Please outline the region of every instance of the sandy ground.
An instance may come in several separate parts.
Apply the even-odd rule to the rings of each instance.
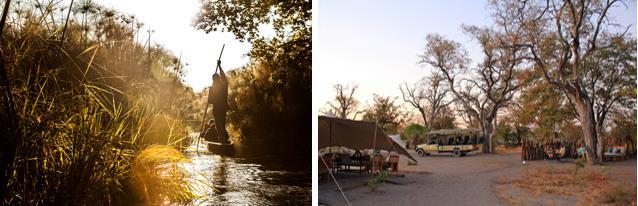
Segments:
[[[546,161],[532,161],[523,166],[519,154],[514,153],[488,154],[475,154],[459,158],[451,156],[441,155],[422,157],[412,153],[417,160],[419,165],[408,165],[404,157],[400,163],[400,173],[406,177],[393,177],[389,179],[397,184],[383,184],[375,192],[371,192],[365,184],[373,177],[364,175],[352,174],[337,174],[337,180],[343,189],[346,196],[352,205],[509,205],[508,201],[503,200],[502,193],[496,185],[504,185],[497,180],[503,177],[518,177],[538,167],[546,167],[550,165],[557,167],[573,167],[572,163],[568,162]],[[604,166],[610,167],[609,172],[611,179],[629,187],[636,188],[636,158],[625,161],[608,163]],[[347,205],[345,201],[334,182],[327,178],[322,178],[319,182],[319,203],[326,205]],[[524,202],[532,203],[524,205],[547,205],[545,201],[534,201],[535,197],[524,194],[520,194]],[[575,200],[568,198],[558,199],[554,198],[550,201],[556,205],[573,205]]]

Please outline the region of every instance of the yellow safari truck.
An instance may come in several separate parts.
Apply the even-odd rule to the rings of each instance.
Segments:
[[[482,143],[483,139],[480,136],[480,131],[475,128],[470,128],[468,129],[450,129],[438,130],[426,133],[425,137],[426,143],[417,145],[416,147],[416,151],[419,155],[424,156],[432,154],[438,154],[445,153],[452,154],[457,157],[465,156],[468,153],[479,149],[478,144]]]

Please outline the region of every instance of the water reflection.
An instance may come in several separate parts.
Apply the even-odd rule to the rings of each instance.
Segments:
[[[311,173],[310,168],[297,167],[298,164],[290,164],[289,157],[256,152],[251,152],[250,147],[236,145],[236,152],[233,157],[229,157],[208,153],[205,145],[200,145],[200,155],[196,153],[196,144],[192,144],[185,154],[192,161],[188,163],[183,163],[182,167],[190,174],[187,181],[193,189],[193,193],[199,197],[194,201],[192,205],[311,205]],[[288,168],[285,163],[288,162]]]

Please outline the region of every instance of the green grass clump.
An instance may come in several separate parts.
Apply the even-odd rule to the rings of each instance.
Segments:
[[[387,178],[389,177],[389,173],[386,171],[382,171],[375,175],[375,177],[369,181],[368,181],[367,185],[371,192],[372,190],[372,192],[376,191],[379,186],[384,183]]]

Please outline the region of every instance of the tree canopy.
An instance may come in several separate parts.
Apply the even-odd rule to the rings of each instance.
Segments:
[[[225,31],[233,33],[239,40],[246,40],[251,42],[255,40],[263,37],[260,26],[271,25],[275,31],[279,38],[284,38],[291,31],[291,33],[299,33],[310,34],[311,26],[311,17],[312,3],[308,0],[291,0],[281,1],[259,0],[253,1],[231,0],[222,0],[218,1],[204,0],[201,10],[195,23],[196,28],[200,29],[206,32],[217,31]]]
[[[397,134],[400,124],[404,123],[406,114],[399,105],[396,104],[396,97],[386,97],[375,94],[373,96],[373,105],[366,109],[363,116],[363,120],[367,121],[376,122],[389,134]]]
[[[574,111],[581,125],[590,164],[595,164],[601,161],[604,144],[602,137],[606,116],[609,110],[624,92],[615,90],[619,88],[631,88],[635,84],[621,86],[625,80],[619,79],[609,82],[618,74],[624,73],[623,70],[631,71],[635,69],[635,39],[627,38],[628,27],[619,31],[614,31],[617,25],[609,16],[609,9],[623,2],[618,0],[594,1],[551,0],[547,1],[525,1],[521,2],[503,1],[492,1],[491,4],[497,24],[514,31],[521,36],[519,41],[512,45],[525,47],[526,59],[530,60],[534,69],[542,72],[542,77],[550,84],[559,89],[564,94]],[[635,71],[631,75],[624,76],[630,81],[635,82]]]

